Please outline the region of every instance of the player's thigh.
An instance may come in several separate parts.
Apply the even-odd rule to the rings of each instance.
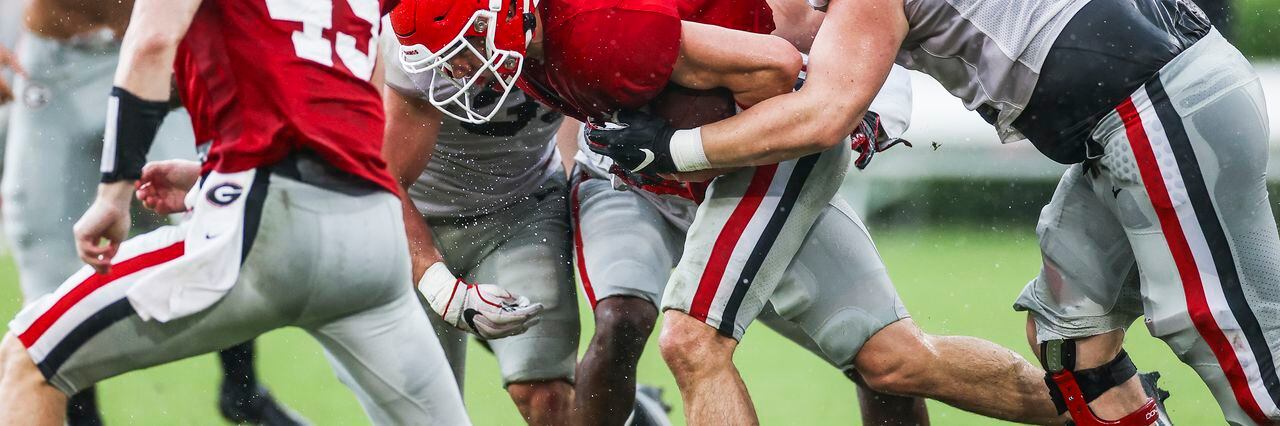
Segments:
[[[778,287],[769,299],[778,316],[802,330],[807,339],[797,340],[803,346],[816,345],[817,353],[830,363],[842,369],[851,367],[853,358],[870,337],[885,327],[909,316],[865,227],[860,220],[842,200],[836,200],[819,217],[806,237]]]
[[[1078,164],[1069,168],[1062,177],[1049,203],[1043,208],[1036,228],[1042,259],[1041,272],[1026,285],[1014,304],[1014,309],[1030,312],[1036,324],[1038,341],[1068,338],[1081,338],[1126,328],[1142,314],[1141,302],[1137,280],[1138,272],[1133,253],[1121,221],[1130,219],[1116,217],[1117,206],[1133,202],[1126,192],[1116,193],[1112,187],[1098,183],[1089,177],[1092,172],[1087,165]]]
[[[269,298],[264,298],[256,276],[251,270],[241,274],[239,282],[213,306],[195,314],[165,322],[141,319],[126,295],[141,277],[181,258],[184,231],[177,227],[165,227],[126,241],[119,251],[112,275],[98,275],[86,266],[66,280],[55,293],[47,295],[24,309],[10,325],[11,332],[18,336],[50,383],[64,392],[72,394],[101,380],[123,373],[225,348],[249,339],[261,333],[287,324],[289,319],[282,309]]]
[[[1135,201],[1120,216],[1140,218],[1125,224],[1139,264],[1148,325],[1153,335],[1161,338],[1186,362],[1193,365],[1214,391],[1230,422],[1280,418],[1280,381],[1276,381],[1276,354],[1280,351],[1280,295],[1274,285],[1280,278],[1280,245],[1265,186],[1268,134],[1266,113],[1260,85],[1246,61],[1214,33],[1200,43],[1217,38],[1221,48],[1200,51],[1203,57],[1193,62],[1175,61],[1162,70],[1159,80],[1147,84],[1130,98],[1130,114],[1108,116],[1103,123],[1119,130],[1107,134],[1104,159],[1114,164],[1102,177],[1127,190]]]
[[[383,425],[410,424],[438,424],[461,425],[469,423],[452,369],[446,368],[447,360],[417,299],[407,290],[403,295],[375,308],[363,310],[308,329],[324,347],[328,358],[344,383],[354,391],[373,423]]]
[[[819,214],[826,208],[843,180],[850,154],[847,147],[837,147],[825,152],[773,165],[742,169],[714,179],[689,231],[682,257],[671,277],[663,302],[663,308],[680,310],[718,330],[720,334],[738,339],[772,293]]]
[[[523,226],[512,229],[505,239],[467,275],[472,281],[497,285],[545,306],[540,322],[522,334],[489,341],[498,360],[505,383],[558,379],[572,380],[579,338],[579,314],[570,256],[572,248],[570,224],[564,183],[559,176],[544,187],[553,191],[541,193],[540,197],[531,197],[537,202],[523,203],[512,214],[522,218]]]
[[[671,224],[656,204],[633,190],[616,190],[609,180],[594,178],[579,179],[571,193],[571,208],[574,218],[575,262],[584,297],[593,307],[600,301],[610,297],[620,296],[640,298],[658,306],[670,272],[678,257],[683,240],[683,234]]]

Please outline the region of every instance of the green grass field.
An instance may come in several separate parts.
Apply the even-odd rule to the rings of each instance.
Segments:
[[[1008,308],[1018,291],[1038,270],[1038,248],[1029,227],[1021,232],[996,232],[974,228],[892,229],[877,233],[877,241],[904,299],[916,320],[930,333],[963,334],[988,338],[1028,356],[1024,335],[1024,317]],[[858,424],[853,385],[830,367],[759,325],[749,331],[736,357],[764,424]],[[219,374],[214,356],[204,356],[111,379],[101,385],[102,406],[110,423],[148,425],[222,425],[214,404]],[[270,333],[259,340],[259,371],[276,395],[319,425],[367,424],[354,398],[339,384],[323,359],[320,347],[300,330],[288,329]],[[1148,336],[1142,325],[1133,328],[1128,349],[1142,370],[1158,369],[1165,375],[1162,384],[1174,394],[1169,403],[1174,421],[1186,425],[1223,424],[1222,418],[1211,396],[1191,370],[1176,360],[1163,343]],[[474,422],[481,425],[521,425],[517,412],[501,388],[494,361],[489,354],[473,344],[465,394]],[[677,406],[672,418],[683,424],[675,385],[657,353],[656,343],[651,341],[642,362],[640,380],[666,388],[669,402]],[[20,305],[14,268],[6,257],[0,266],[0,316],[10,318]],[[985,425],[998,423],[932,402],[929,410],[935,425]],[[589,321],[583,324],[584,345],[592,327]]]

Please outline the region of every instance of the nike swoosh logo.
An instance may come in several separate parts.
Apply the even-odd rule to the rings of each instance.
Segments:
[[[654,161],[656,157],[652,150],[642,148],[639,150],[645,154],[645,158],[637,167],[632,170],[632,172],[637,172],[641,170]]]

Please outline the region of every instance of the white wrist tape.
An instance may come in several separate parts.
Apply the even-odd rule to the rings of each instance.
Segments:
[[[417,284],[418,289],[433,307],[439,302],[447,303],[448,297],[453,294],[459,281],[457,277],[453,274],[443,262],[437,262],[429,267]],[[447,306],[437,307],[442,310],[447,309]]]
[[[688,172],[702,170],[710,168],[710,163],[705,153],[701,133],[701,127],[677,131],[672,136],[669,147],[671,157],[676,168],[681,172]]]

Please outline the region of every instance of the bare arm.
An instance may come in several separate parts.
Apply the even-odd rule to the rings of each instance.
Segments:
[[[432,156],[440,129],[442,115],[437,109],[422,101],[404,96],[389,88],[383,88],[383,96],[387,119],[383,155],[390,173],[401,185],[402,210],[412,261],[413,280],[417,284],[429,266],[444,260],[436,247],[427,223],[408,194],[408,189],[424,171]]]
[[[124,35],[120,56],[114,79],[114,84],[141,99],[154,102],[163,102],[169,99],[174,60],[179,43],[185,35],[200,5],[202,0],[137,0],[132,11],[131,25]],[[94,202],[74,227],[77,251],[81,259],[101,273],[107,272],[113,257],[128,234],[130,201],[134,193],[134,180],[119,180],[113,182],[100,184]],[[137,143],[137,141],[121,141],[121,143]]]
[[[712,168],[769,164],[822,151],[837,145],[854,130],[889,73],[895,56],[906,34],[907,26],[901,0],[833,0],[811,48],[807,81],[801,90],[771,98],[733,117],[701,128],[702,145]]]
[[[574,158],[578,150],[578,136],[580,129],[582,123],[570,117],[565,116],[557,131],[555,137],[557,148],[561,157],[562,164],[567,175],[572,176],[574,166],[575,162]]]
[[[744,106],[753,105],[765,99],[789,92],[793,89],[796,78],[803,65],[799,52],[784,39],[766,34],[758,34],[684,21],[682,26],[680,50],[670,81],[686,88],[702,90],[725,88],[733,93],[735,101]]]
[[[772,10],[776,28],[772,34],[788,41],[802,53],[809,53],[818,30],[826,14],[814,9],[803,2],[791,0],[768,0],[768,4]]]
[[[131,24],[123,37],[120,58],[113,83],[143,99],[161,101],[169,99],[173,65],[178,45],[186,33],[202,0],[137,0],[131,15]]]

